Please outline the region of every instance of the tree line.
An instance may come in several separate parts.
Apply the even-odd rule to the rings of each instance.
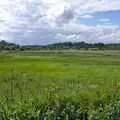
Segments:
[[[45,45],[19,45],[14,43],[10,43],[3,40],[1,40],[0,43],[0,51],[6,50],[11,51],[9,50],[14,51],[23,51],[30,50],[34,51],[41,50],[55,50],[70,49],[85,50],[120,50],[120,43],[112,44],[97,43],[89,44],[91,43],[79,42],[71,42],[57,43]]]

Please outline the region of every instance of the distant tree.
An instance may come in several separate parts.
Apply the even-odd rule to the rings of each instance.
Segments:
[[[2,40],[1,40],[0,44],[3,45],[8,45],[8,43],[6,41]]]
[[[36,50],[53,50],[68,49],[78,49],[78,50],[82,49],[87,50],[89,49],[94,50],[98,50],[98,49],[102,50],[106,49],[107,50],[111,49],[112,50],[120,50],[120,44],[111,44],[97,43],[91,44],[83,42],[85,41],[79,42],[70,42],[58,43],[46,45],[43,46],[39,45],[27,45],[23,46],[17,45],[13,43],[9,43],[3,40],[1,41],[0,42],[0,51],[5,50],[15,50],[13,51],[18,50],[22,51],[29,50],[33,50],[31,51]]]
[[[4,50],[10,50],[12,49],[8,46],[6,46],[5,45]]]
[[[25,51],[25,47],[21,46],[19,50],[21,51]]]

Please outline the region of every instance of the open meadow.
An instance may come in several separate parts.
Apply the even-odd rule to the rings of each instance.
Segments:
[[[1,52],[0,55],[0,120],[120,120],[120,51],[86,51],[70,50],[66,51],[60,50],[56,50],[52,51],[40,51],[34,52],[30,51],[22,52]]]

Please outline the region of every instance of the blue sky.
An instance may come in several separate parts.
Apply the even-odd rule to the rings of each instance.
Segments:
[[[94,43],[98,42],[109,43],[120,43],[120,0],[0,0],[0,40],[5,40],[9,42],[13,42],[19,44],[47,44],[59,42],[68,42],[66,41],[77,42],[84,41],[88,43]]]
[[[101,25],[119,25],[120,27],[120,10],[116,10],[118,11],[109,11],[97,12],[89,14],[91,17],[92,18],[82,18],[80,15],[77,20],[79,21],[77,22],[84,24],[92,26]]]

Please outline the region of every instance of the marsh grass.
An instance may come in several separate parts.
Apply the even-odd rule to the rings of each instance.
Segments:
[[[107,51],[107,53],[98,51],[99,52],[95,52],[83,51],[82,52],[76,51],[46,51],[41,52],[28,52],[0,53],[0,120],[120,120],[120,89],[119,85],[120,81],[120,73],[119,75],[120,67],[120,56],[117,51],[113,53]]]

